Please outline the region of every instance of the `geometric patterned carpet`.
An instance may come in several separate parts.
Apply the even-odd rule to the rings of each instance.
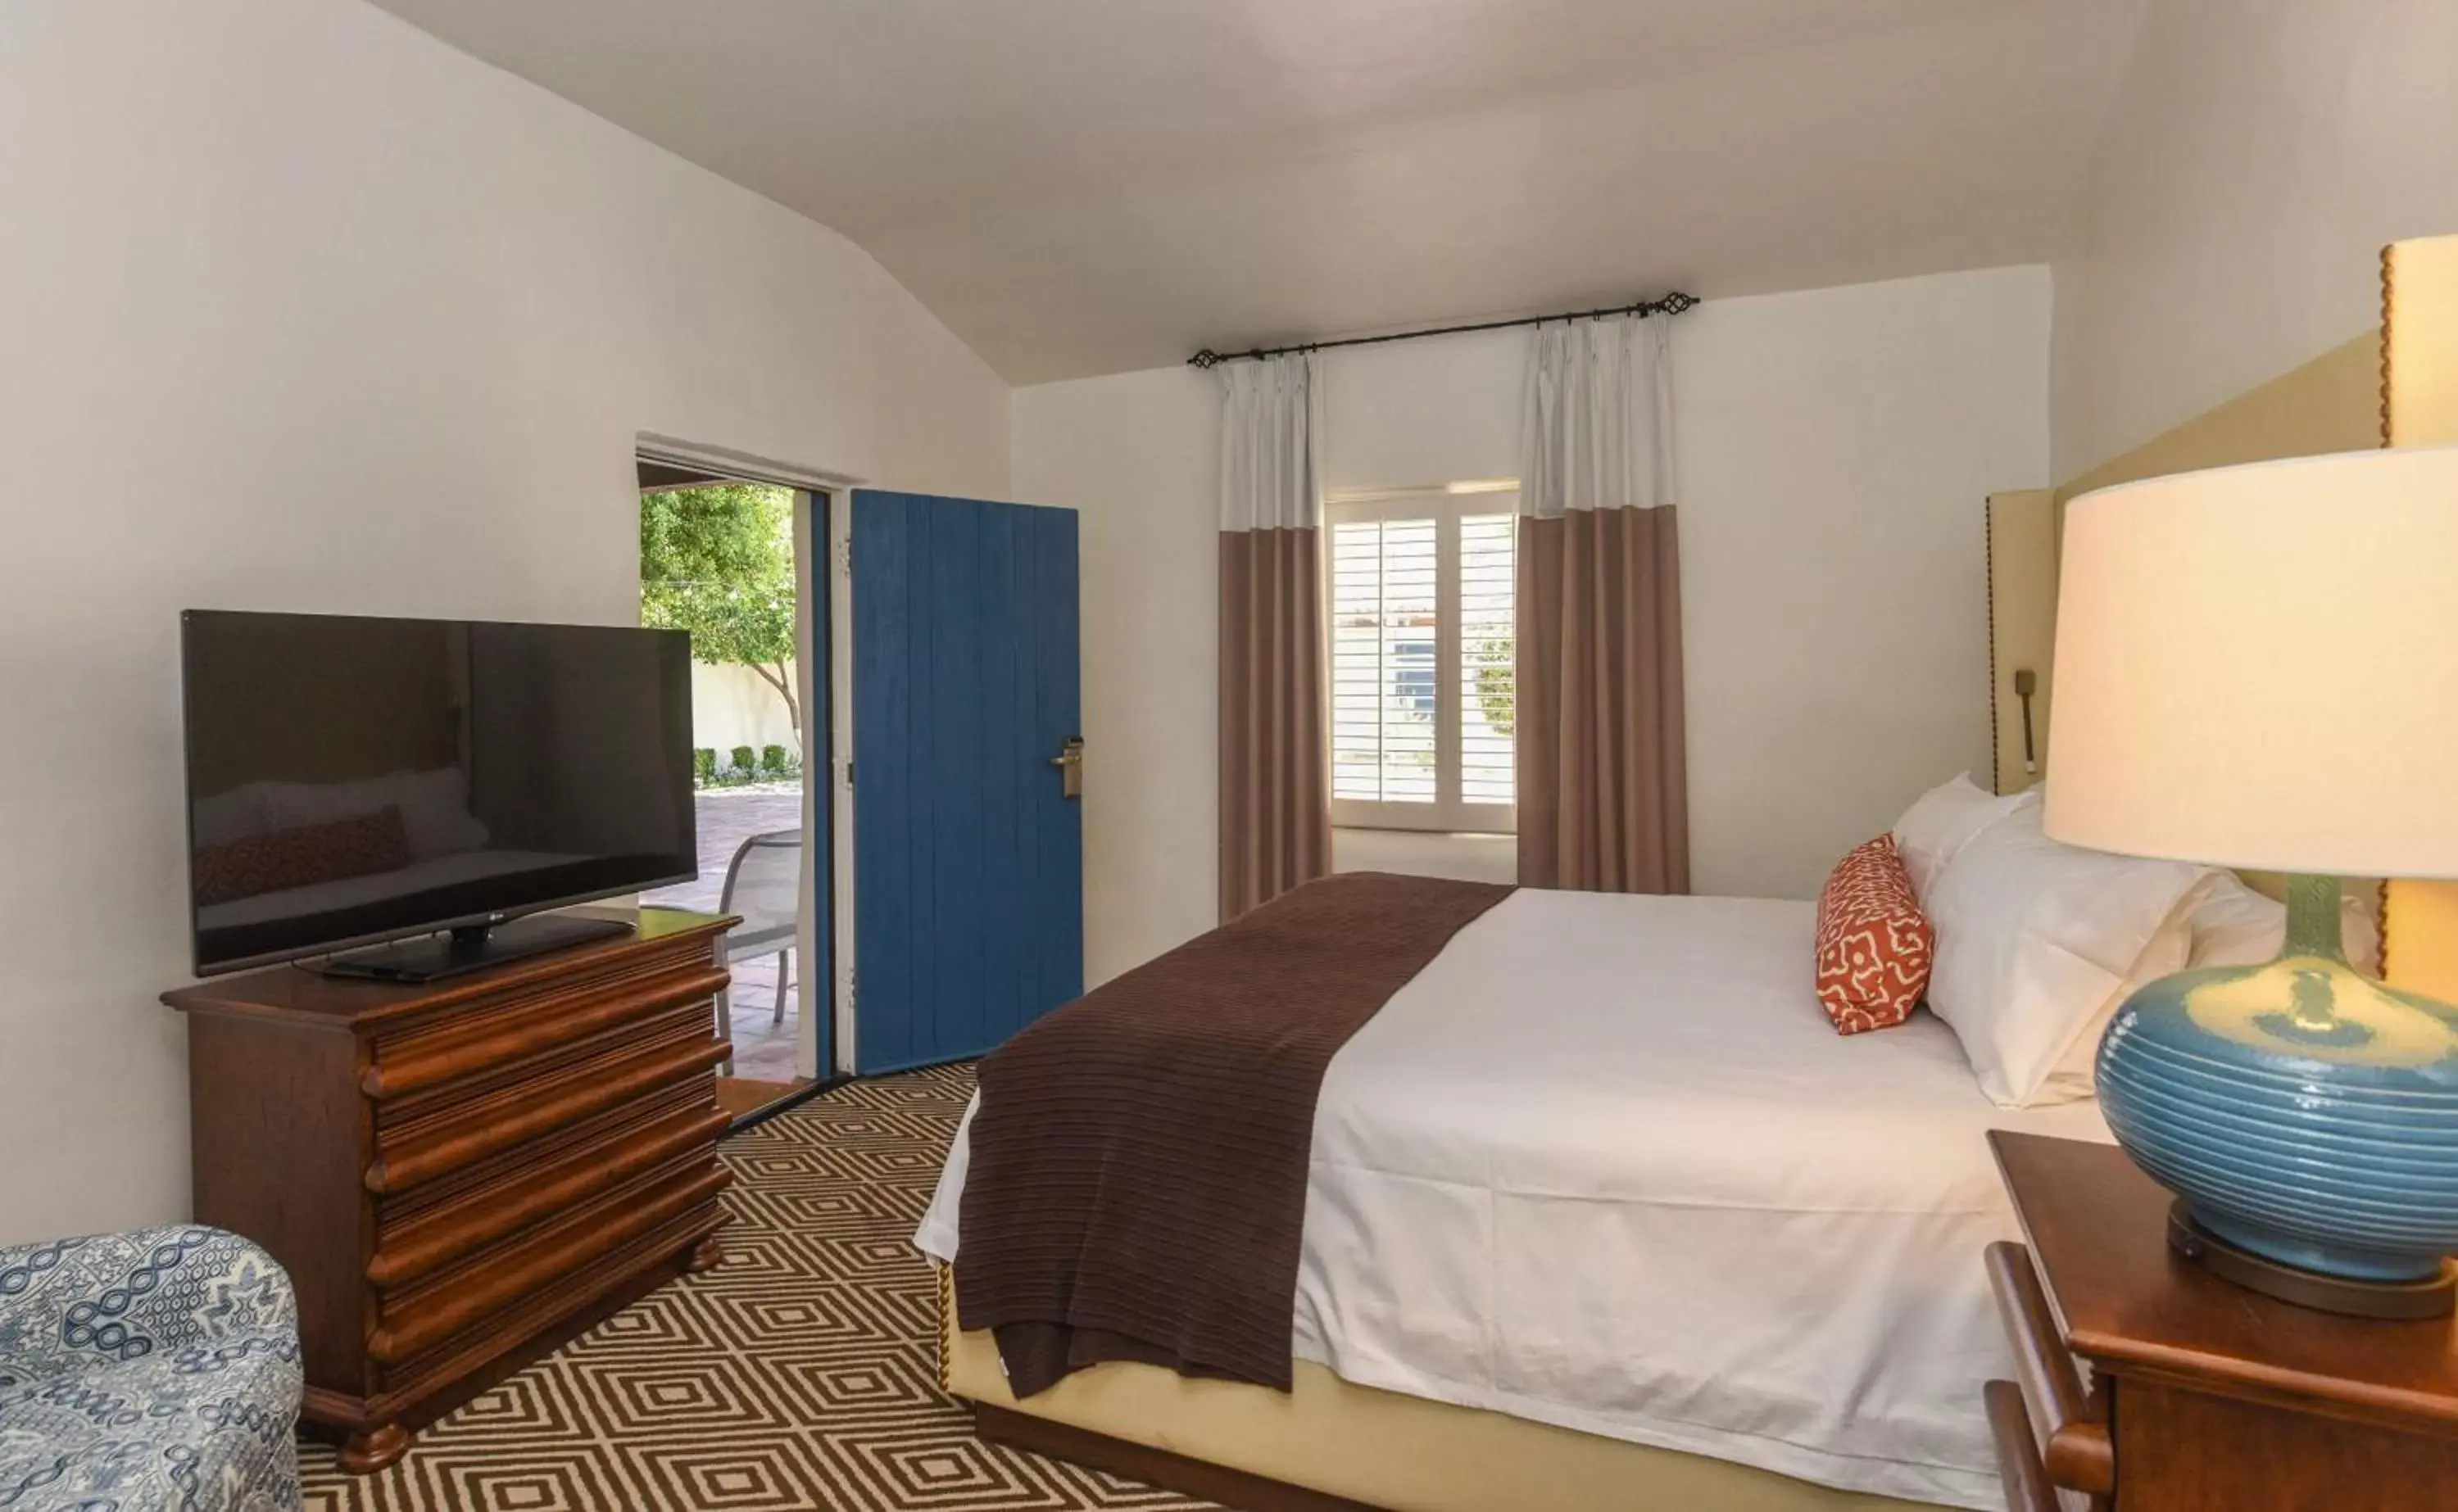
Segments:
[[[937,1389],[935,1276],[909,1243],[971,1087],[971,1067],[958,1065],[846,1086],[728,1139],[720,1149],[736,1174],[720,1267],[667,1285],[421,1432],[404,1460],[372,1477],[343,1476],[328,1446],[304,1443],[305,1506],[315,1512],[781,1512],[1000,1509],[1192,1508],[1207,1505],[1113,1477],[980,1441],[967,1413]]]

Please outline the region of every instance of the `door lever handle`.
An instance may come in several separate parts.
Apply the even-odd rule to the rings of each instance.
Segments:
[[[1063,799],[1077,799],[1081,797],[1084,743],[1081,736],[1070,736],[1062,744],[1059,755],[1049,758],[1050,764],[1060,769]]]

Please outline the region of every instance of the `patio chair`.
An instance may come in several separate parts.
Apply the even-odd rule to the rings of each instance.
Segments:
[[[795,828],[754,835],[744,840],[729,861],[718,911],[737,916],[742,921],[725,939],[725,963],[774,953],[777,958],[777,976],[771,1025],[781,1024],[784,1015],[792,952],[798,929],[803,875],[802,832]],[[731,1038],[731,988],[716,1000],[719,1036]]]

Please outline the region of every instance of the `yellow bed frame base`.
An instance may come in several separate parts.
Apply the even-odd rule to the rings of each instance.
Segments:
[[[1247,1512],[1378,1512],[1370,1504],[1181,1455],[1010,1408],[976,1402],[972,1406],[975,1432],[983,1440],[1094,1469]]]
[[[1025,1403],[1011,1396],[990,1334],[957,1329],[949,1272],[941,1267],[940,1295],[941,1386],[972,1405],[981,1437],[1254,1512],[1509,1512],[1534,1506],[1550,1512],[1934,1512],[1923,1504],[1828,1488],[1757,1468],[1595,1436],[1489,1412],[1358,1386],[1309,1361],[1298,1361],[1291,1394],[1236,1382],[1184,1378],[1156,1366],[1111,1362],[1079,1372]]]

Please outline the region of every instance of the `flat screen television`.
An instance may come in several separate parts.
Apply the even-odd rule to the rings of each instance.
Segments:
[[[418,982],[626,929],[619,922],[531,914],[695,878],[689,635],[678,631],[190,610],[182,615],[182,680],[193,969],[200,976],[397,941],[319,963],[332,973]]]

